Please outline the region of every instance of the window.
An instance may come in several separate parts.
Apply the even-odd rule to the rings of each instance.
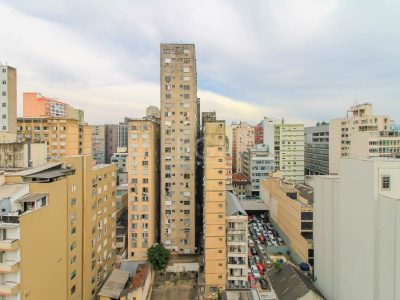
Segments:
[[[76,276],[76,270],[75,270],[71,272],[71,277],[70,275],[72,281]]]
[[[76,290],[76,286],[74,284],[71,289],[71,294],[74,294]]]
[[[382,190],[390,190],[390,176],[388,175],[384,175],[382,176],[381,177],[381,186]]]
[[[71,229],[71,233],[73,236],[76,232],[76,227],[72,227]]]
[[[76,198],[72,198],[70,201],[71,206],[75,206],[76,204]]]
[[[190,85],[183,85],[183,89],[186,90],[190,90]]]
[[[76,256],[73,256],[71,259],[71,264],[74,264],[76,260]]]

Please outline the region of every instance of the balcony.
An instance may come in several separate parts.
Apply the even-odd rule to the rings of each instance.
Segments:
[[[14,251],[18,249],[19,247],[19,240],[15,239],[13,240],[9,239],[11,240],[4,240],[0,241],[0,250],[5,251]]]
[[[0,273],[8,273],[17,272],[19,269],[19,262],[15,261],[6,261],[2,263],[0,263]]]
[[[6,281],[4,283],[0,284],[0,295],[3,296],[9,296],[17,294],[17,293],[19,290],[19,283],[16,282]]]

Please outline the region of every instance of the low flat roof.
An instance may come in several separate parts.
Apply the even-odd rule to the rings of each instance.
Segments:
[[[49,163],[33,168],[28,169],[18,172],[10,174],[10,175],[15,176],[28,176],[37,173],[45,171],[49,169],[57,167],[62,165],[62,163],[55,162],[53,163]]]
[[[268,210],[267,206],[265,204],[262,200],[240,200],[239,202],[242,208],[246,211],[264,211]]]
[[[98,295],[108,297],[114,299],[119,299],[122,291],[123,291],[127,281],[128,281],[129,277],[129,272],[122,270],[118,269],[114,269],[109,277],[100,291]]]
[[[4,200],[3,199],[12,197],[13,195],[28,185],[26,184],[5,184],[1,186],[0,187],[0,200]]]
[[[42,193],[29,193],[25,195],[17,200],[17,202],[35,202],[40,199],[47,195],[48,194]]]

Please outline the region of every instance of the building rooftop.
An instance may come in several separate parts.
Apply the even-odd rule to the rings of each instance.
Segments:
[[[119,299],[121,294],[124,289],[127,282],[129,278],[129,272],[122,270],[118,269],[114,269],[109,277],[98,294],[100,296],[108,297],[114,299]]]
[[[292,264],[288,262],[283,264],[281,269],[277,271],[273,268],[269,269],[267,272],[267,276],[273,288],[277,295],[280,300],[286,300],[299,299],[301,298],[311,291],[319,297],[312,299],[325,299],[321,292],[317,289],[311,280],[300,271]]]
[[[0,201],[11,197],[18,192],[26,188],[26,184],[5,184],[0,186]]]
[[[249,179],[242,174],[240,173],[236,173],[232,175],[232,182],[235,183],[246,183],[250,182]]]
[[[226,216],[236,216],[240,215],[247,216],[247,215],[246,211],[242,208],[238,199],[237,196],[230,192],[227,192],[226,195]]]
[[[41,199],[42,198],[48,194],[42,193],[29,193],[25,195],[17,200],[17,202],[35,202]]]
[[[264,211],[268,210],[268,209],[264,202],[260,200],[250,199],[252,200],[240,200],[240,202],[239,202],[242,208],[246,211]]]
[[[63,164],[62,163],[56,162],[52,163],[49,163],[33,168],[28,169],[18,172],[12,174],[12,175],[17,176],[27,176],[41,172],[54,168],[59,167]]]

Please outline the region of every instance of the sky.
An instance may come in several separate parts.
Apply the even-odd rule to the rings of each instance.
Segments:
[[[85,111],[85,120],[91,124],[117,123],[125,117],[142,117],[148,105],[159,105],[159,43],[196,43],[198,90],[202,111],[216,110],[218,118],[230,121],[247,121],[255,124],[265,116],[313,125],[316,121],[324,121],[345,116],[348,108],[354,104],[368,102],[373,103],[375,113],[387,115],[400,122],[400,0],[271,0],[252,1],[218,0],[187,1],[93,0],[16,0],[10,1],[0,0],[0,61],[17,68],[19,109],[18,114],[22,116],[22,92],[40,92],[45,96],[57,98]]]

